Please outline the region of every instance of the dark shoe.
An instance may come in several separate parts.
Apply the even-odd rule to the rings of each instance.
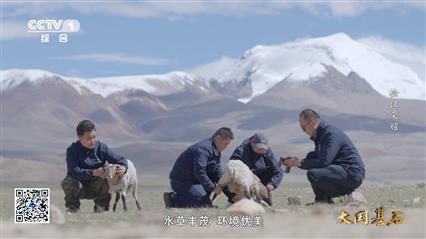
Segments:
[[[67,214],[71,215],[76,214],[80,212],[80,209],[79,208],[73,209],[75,208],[67,208],[66,210]]]
[[[164,192],[163,194],[163,198],[165,206],[165,208],[170,208],[175,207],[174,202],[174,194],[175,196],[174,192]]]
[[[109,207],[105,207],[95,204],[94,207],[94,213],[101,213],[109,210]]]

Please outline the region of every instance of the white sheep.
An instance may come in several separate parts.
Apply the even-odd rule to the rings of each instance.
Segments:
[[[225,168],[223,176],[219,180],[218,184],[222,186],[228,186],[229,191],[236,194],[231,200],[234,203],[244,198],[251,199],[261,204],[266,203],[271,206],[272,204],[272,200],[270,192],[267,189],[261,182],[259,178],[240,160],[230,160],[227,164]]]
[[[227,212],[234,214],[254,215],[261,214],[266,212],[264,208],[260,204],[256,202],[251,199],[244,198],[234,203],[227,208],[226,211]]]
[[[137,192],[138,180],[135,165],[129,160],[127,160],[128,168],[126,173],[121,177],[116,174],[117,164],[111,164],[107,163],[103,166],[106,174],[106,178],[108,182],[109,186],[109,192],[111,195],[115,191],[116,195],[115,201],[113,206],[113,210],[115,213],[117,203],[121,197],[123,204],[124,211],[127,211],[126,200],[126,194],[131,192],[136,202],[136,205],[139,211],[141,207],[137,199]]]

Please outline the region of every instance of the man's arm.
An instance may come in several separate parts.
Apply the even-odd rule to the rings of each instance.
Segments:
[[[283,176],[283,172],[280,165],[282,163],[278,163],[273,154],[272,150],[269,150],[265,156],[266,156],[265,159],[266,164],[268,165],[272,173],[271,182],[268,184],[271,184],[274,188],[274,189],[278,187],[280,184],[282,180]]]
[[[217,164],[212,176],[212,179],[211,180],[215,183],[219,182],[219,181],[223,174],[223,170],[221,164],[220,166],[220,162],[217,163],[219,164]]]
[[[305,159],[309,159],[308,160],[312,158],[317,158],[316,152],[314,151],[309,152],[306,156]]]
[[[338,152],[340,148],[340,142],[333,134],[329,133],[324,137],[323,143],[322,141],[321,144],[321,149],[316,158],[311,158],[307,160],[302,160],[301,163],[300,168],[305,169],[318,168],[322,168],[327,166],[331,164]]]
[[[200,183],[202,185],[206,192],[212,192],[213,190],[216,186],[208,176],[206,170],[207,163],[208,159],[208,152],[200,148],[195,152],[195,157],[193,163],[193,172],[196,178]]]
[[[125,167],[125,172],[123,173],[127,172],[128,167],[127,160],[123,157],[115,153],[111,150],[110,150],[106,144],[101,144],[100,147],[101,152],[104,156],[106,160],[108,163],[113,164],[119,164]]]
[[[86,180],[90,180],[95,178],[92,173],[93,173],[93,169],[88,169],[80,168],[79,164],[78,163],[78,156],[76,151],[74,147],[69,147],[67,150],[66,155],[66,159],[68,174],[69,175],[73,178],[80,181]]]

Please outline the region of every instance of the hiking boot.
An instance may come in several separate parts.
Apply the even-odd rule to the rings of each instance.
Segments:
[[[95,204],[94,207],[94,213],[101,213],[109,210],[109,207],[105,207]]]
[[[174,199],[175,193],[173,192],[164,192],[163,195],[164,205],[165,203],[165,208],[170,208],[175,207],[174,203]]]
[[[80,212],[80,209],[78,208],[67,208],[66,211],[67,214],[71,215],[76,214]]]

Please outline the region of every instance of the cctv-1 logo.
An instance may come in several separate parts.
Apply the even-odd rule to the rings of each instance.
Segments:
[[[74,19],[57,19],[59,20],[53,19],[32,19],[28,21],[28,32],[65,32],[63,33],[70,32],[78,32],[80,28],[80,24],[78,20]]]

